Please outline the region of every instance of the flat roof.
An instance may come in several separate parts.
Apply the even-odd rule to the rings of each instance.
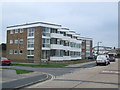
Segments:
[[[29,23],[17,25],[10,26],[6,27],[8,28],[16,27],[29,25],[36,24],[44,24],[48,25],[57,26],[61,27],[62,25],[50,23],[44,22],[36,22],[32,23]]]
[[[83,39],[88,40],[86,39],[92,40],[92,38],[84,37],[80,37],[80,39]]]

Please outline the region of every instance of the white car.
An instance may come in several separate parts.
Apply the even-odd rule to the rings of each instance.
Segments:
[[[107,55],[98,55],[96,61],[96,65],[98,65],[102,64],[106,65],[110,64],[110,62]]]

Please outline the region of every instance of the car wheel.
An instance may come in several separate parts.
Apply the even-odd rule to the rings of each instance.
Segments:
[[[97,66],[100,64],[96,63],[96,67]]]
[[[106,66],[107,64],[105,61],[104,65]]]

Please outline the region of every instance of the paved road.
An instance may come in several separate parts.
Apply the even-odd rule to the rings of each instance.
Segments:
[[[118,85],[120,85],[120,83],[118,81],[118,76],[120,75],[120,71],[118,67],[118,60],[115,61],[117,62],[111,62],[111,64],[106,66],[98,66],[84,69],[78,70],[70,74],[66,74],[61,76],[58,76],[54,79],[48,82],[44,83],[38,83],[34,85],[32,85],[28,87],[25,88],[67,88],[72,90],[74,88],[82,88],[80,89],[87,88],[103,88],[103,89],[105,88],[111,90],[118,90]],[[110,88],[112,89],[109,89]]]
[[[74,71],[86,68],[95,67],[96,66],[95,62],[91,62],[89,63],[83,64],[77,67],[71,67],[57,68],[52,68],[38,67],[31,67],[17,66],[3,66],[6,68],[14,68],[19,69],[30,70],[42,72],[48,73],[53,75],[56,76],[64,75],[65,74],[74,72]]]

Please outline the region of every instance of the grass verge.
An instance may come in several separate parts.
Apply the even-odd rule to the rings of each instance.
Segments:
[[[46,64],[40,65],[36,64],[38,65],[32,64],[11,64],[14,66],[22,66],[35,67],[64,67],[68,65],[69,64]]]
[[[24,74],[32,72],[33,72],[35,71],[27,70],[18,69],[6,68],[1,68],[3,69],[16,70],[16,73],[19,74]]]

